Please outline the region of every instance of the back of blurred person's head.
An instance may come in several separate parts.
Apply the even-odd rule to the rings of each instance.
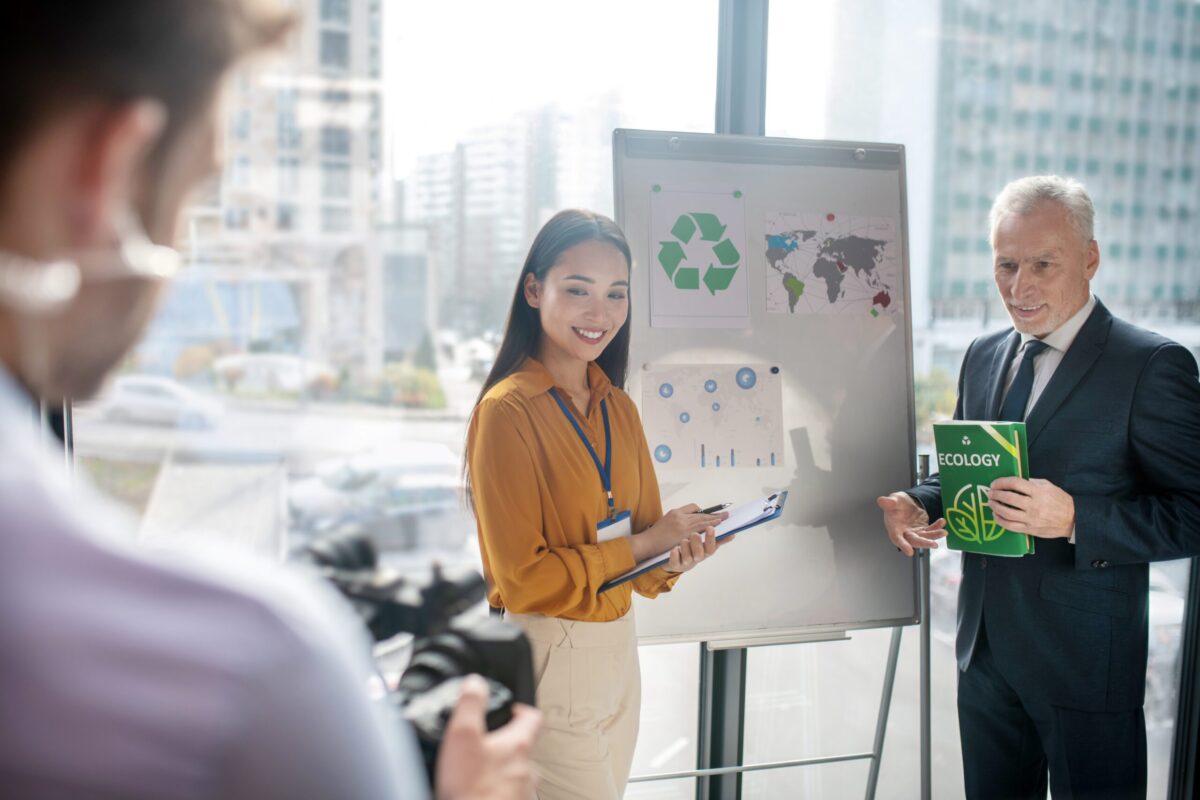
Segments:
[[[130,239],[172,246],[180,212],[191,190],[217,168],[222,127],[218,118],[219,98],[226,75],[244,57],[279,43],[292,25],[292,17],[269,0],[6,0],[0,4],[0,248],[0,363],[33,394],[47,400],[87,397],[98,388],[105,374],[123,358],[153,316],[163,284],[162,275],[127,263]],[[78,288],[56,302],[39,302],[37,281],[28,277],[53,264],[73,264]]]

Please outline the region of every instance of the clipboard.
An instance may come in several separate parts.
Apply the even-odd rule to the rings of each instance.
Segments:
[[[781,516],[788,494],[786,489],[743,504],[731,510],[728,518],[715,528],[717,542],[729,537],[774,520]],[[669,551],[641,562],[631,570],[602,584],[597,593],[602,593],[649,571],[664,565],[669,561]]]

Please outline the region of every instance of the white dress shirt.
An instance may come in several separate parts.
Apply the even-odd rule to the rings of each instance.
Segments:
[[[194,555],[155,558],[135,549],[120,532],[128,520],[78,476],[69,484],[60,456],[40,442],[26,397],[0,369],[0,795],[25,798],[121,798],[257,800],[272,798],[426,798],[426,777],[411,733],[370,703],[365,693],[369,648],[359,620],[330,588],[268,562]]]
[[[1034,360],[1034,379],[1029,399],[1022,418],[1026,418],[1045,389],[1069,348],[1096,305],[1095,297],[1089,293],[1089,298],[1082,308],[1054,331],[1040,340],[1050,347]],[[1006,377],[1003,394],[1001,398],[1001,407],[1015,378],[1029,341],[1036,339],[1034,335],[1021,333],[1022,341],[1013,359]]]

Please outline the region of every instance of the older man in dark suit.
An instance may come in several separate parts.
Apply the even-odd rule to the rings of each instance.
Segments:
[[[958,612],[959,716],[967,794],[972,798],[1043,798],[1048,784],[1054,798],[1144,798],[1146,783],[1145,723],[1142,710],[1147,654],[1148,562],[1190,556],[1200,553],[1200,385],[1193,356],[1178,344],[1117,319],[1089,291],[1101,259],[1093,233],[1093,205],[1082,185],[1069,179],[1043,175],[1014,181],[1001,192],[992,208],[993,275],[1015,329],[981,337],[969,346],[960,373],[955,419],[1026,421],[1031,479],[1005,478],[992,483],[989,506],[1003,527],[1038,537],[1035,555],[1014,559],[965,554]],[[945,536],[937,476],[922,485],[878,499],[890,539],[907,556]]]

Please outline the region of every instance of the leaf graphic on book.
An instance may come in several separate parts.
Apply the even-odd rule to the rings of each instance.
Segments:
[[[987,503],[989,498],[990,487],[980,485],[976,487],[977,503],[980,512],[982,541],[987,542],[994,541],[1000,538],[1006,530],[996,523],[990,507]]]
[[[973,515],[955,506],[947,510],[946,517],[948,526],[955,535],[964,540],[972,542],[980,542],[980,535]]]
[[[977,543],[995,541],[1006,531],[994,521],[990,508],[987,504],[989,487],[982,485],[967,484],[960,489],[955,498],[954,504],[946,511],[947,527],[963,540]]]
[[[983,520],[980,511],[979,496],[977,491],[970,491],[975,488],[972,484],[967,484],[961,488],[956,496],[953,504],[946,512],[947,525],[951,531],[964,540],[971,542],[981,542],[983,531]]]

